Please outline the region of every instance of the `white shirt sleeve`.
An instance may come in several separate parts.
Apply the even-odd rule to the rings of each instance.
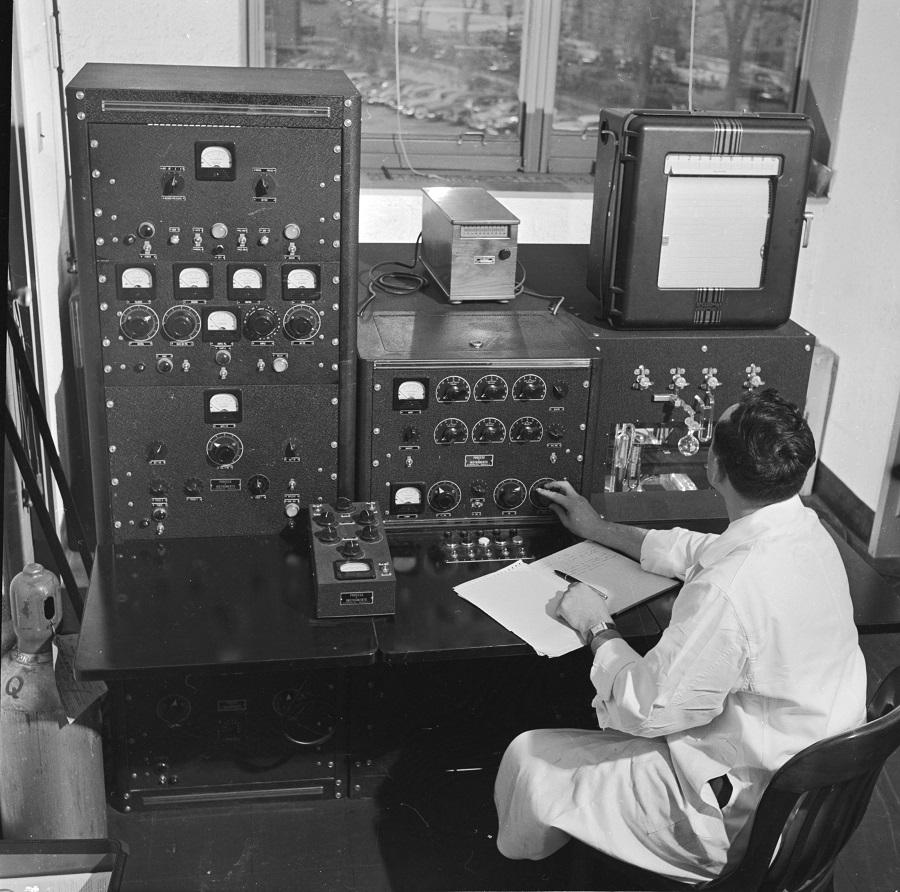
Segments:
[[[642,657],[620,638],[607,641],[598,648],[591,670],[591,679],[598,694],[593,701],[600,727],[616,729],[637,736],[656,737],[707,724],[721,713],[726,695],[741,687],[746,676],[749,654],[747,639],[729,599],[718,588],[700,580],[686,583],[676,599],[670,624],[655,647]]]
[[[670,530],[650,530],[642,543],[640,559],[642,568],[648,571],[684,580],[688,568],[696,563],[700,552],[720,536],[716,534],[703,534],[680,528],[675,528]]]

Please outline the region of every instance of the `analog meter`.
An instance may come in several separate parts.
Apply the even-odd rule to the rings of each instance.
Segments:
[[[235,150],[234,143],[226,142],[196,142],[195,147],[195,175],[198,180],[235,180]]]
[[[210,300],[212,296],[212,279],[211,266],[207,264],[175,264],[173,268],[174,274],[174,289],[176,298],[182,300]]]
[[[395,514],[404,515],[421,513],[424,505],[424,483],[400,483],[392,487],[390,499],[391,511]]]
[[[287,300],[317,300],[320,295],[320,279],[318,267],[309,265],[286,265],[282,270],[282,299]]]
[[[119,299],[146,301],[155,299],[156,294],[156,287],[154,267],[149,264],[118,264],[117,269],[117,291]]]
[[[227,289],[229,298],[235,300],[255,301],[260,300],[265,296],[265,267],[261,265],[251,265],[229,264]]]
[[[428,403],[428,378],[395,378],[393,384],[392,408],[396,411],[407,412],[418,412],[426,408]]]

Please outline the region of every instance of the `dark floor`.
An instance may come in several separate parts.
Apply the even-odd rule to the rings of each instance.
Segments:
[[[491,799],[490,757],[482,770],[456,774],[425,760],[424,753],[436,743],[434,738],[407,748],[373,798],[172,807],[128,814],[109,809],[109,835],[126,841],[131,851],[122,892],[197,892],[261,890],[366,890],[517,890],[570,888],[567,850],[543,862],[512,863],[498,854],[494,845],[495,819]],[[835,892],[898,892],[900,888],[900,752],[896,752],[882,774],[864,820],[838,861]],[[900,633],[863,636],[860,641],[868,663],[871,686],[900,661]],[[611,876],[597,882],[594,889],[630,889],[625,878]],[[879,566],[900,599],[900,568]]]

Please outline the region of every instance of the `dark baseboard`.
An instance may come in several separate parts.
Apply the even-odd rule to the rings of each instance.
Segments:
[[[874,521],[874,511],[863,502],[832,472],[823,463],[819,461],[814,478],[813,492],[835,516],[839,520],[846,530],[859,540],[865,551],[871,538]]]

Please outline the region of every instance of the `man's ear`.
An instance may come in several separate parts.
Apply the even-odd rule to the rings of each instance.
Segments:
[[[719,460],[713,448],[710,448],[707,458],[708,473],[710,482],[717,484],[723,483],[727,479],[723,465]]]

